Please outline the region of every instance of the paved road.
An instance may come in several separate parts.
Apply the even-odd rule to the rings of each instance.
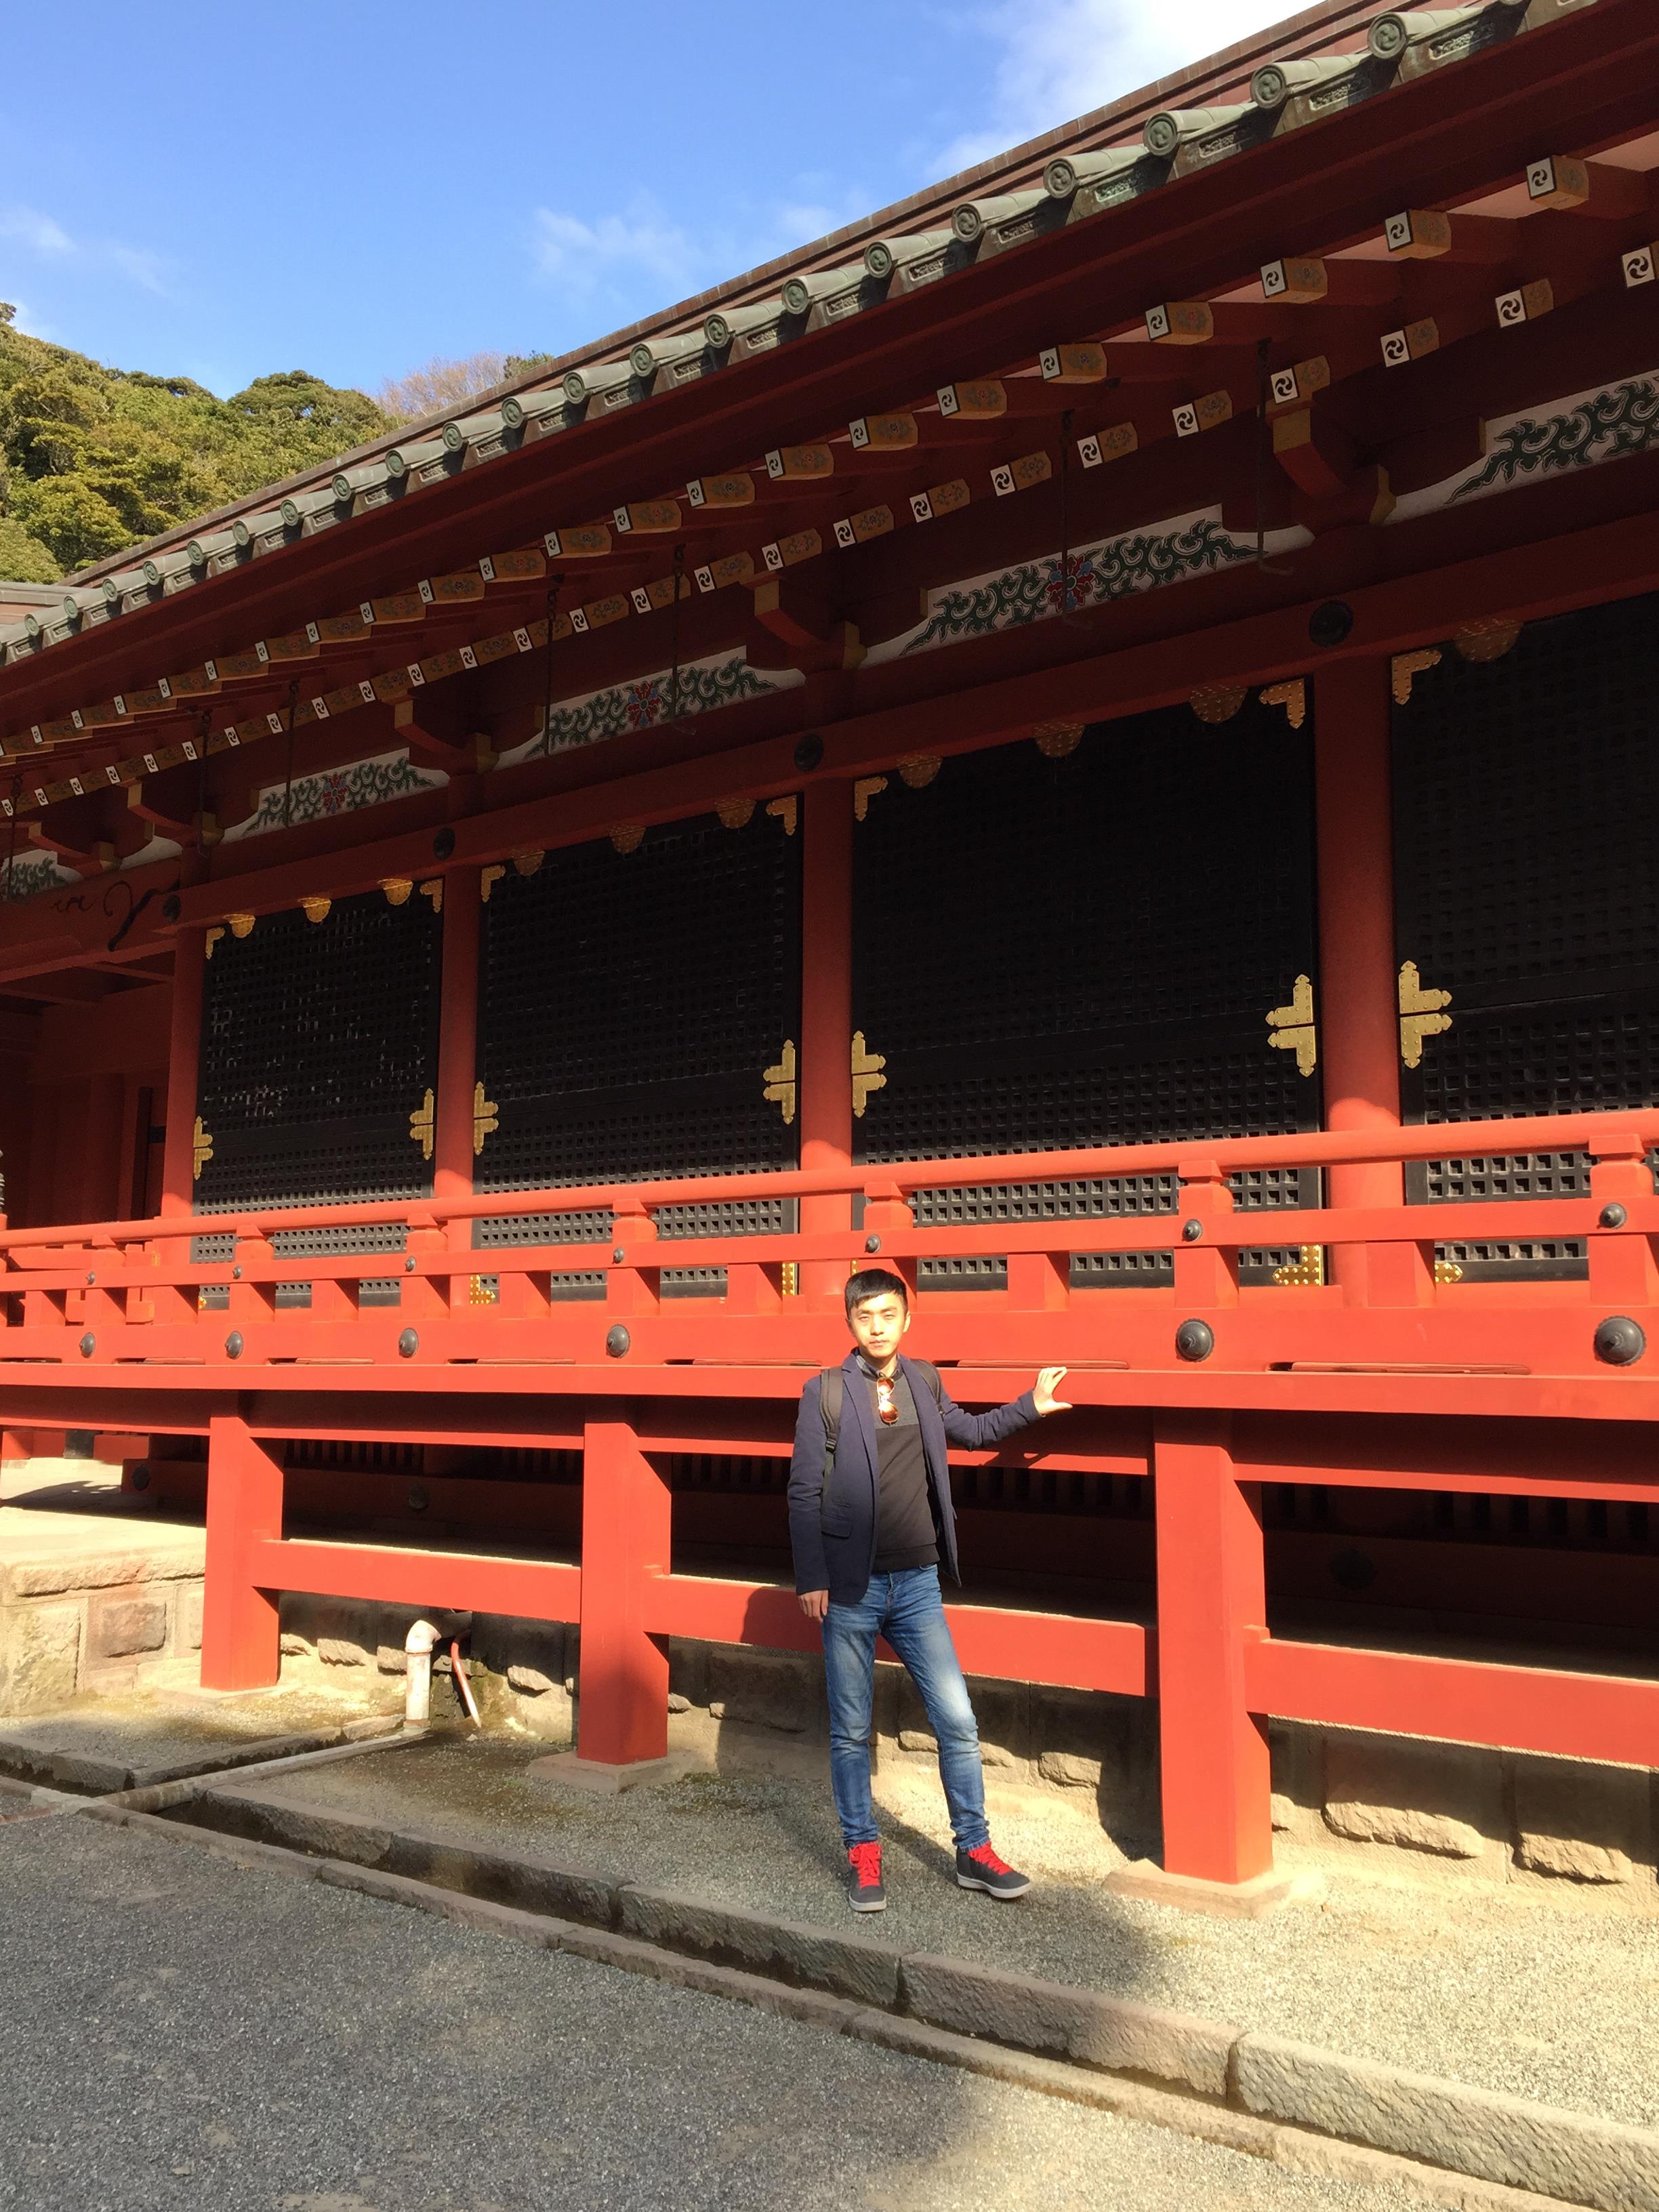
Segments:
[[[465,1929],[410,1911],[228,1862],[195,1848],[70,1817],[0,1826],[0,2207],[85,2212],[206,2207],[216,2212],[1399,2212],[1419,2201],[1399,2192],[1308,2181],[1177,2136],[830,2036],[736,2005]]]

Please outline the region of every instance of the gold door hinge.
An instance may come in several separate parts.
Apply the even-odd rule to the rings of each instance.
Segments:
[[[793,1039],[784,1041],[778,1063],[763,1070],[764,1098],[781,1108],[785,1126],[793,1125],[797,1108],[797,1050]]]
[[[1403,1066],[1413,1070],[1421,1064],[1424,1038],[1447,1031],[1452,1025],[1452,1017],[1442,1011],[1452,1002],[1449,990],[1423,987],[1416,963],[1408,960],[1401,966],[1398,981],[1400,1050]]]
[[[1270,1030],[1269,1046],[1295,1052],[1298,1073],[1304,1077],[1311,1076],[1317,1064],[1317,1034],[1313,988],[1310,977],[1300,974],[1295,980],[1291,1003],[1269,1010],[1265,1017]]]
[[[1322,1286],[1326,1280],[1324,1248],[1317,1244],[1301,1247],[1298,1260],[1275,1268],[1273,1276],[1274,1285],[1279,1286]]]
[[[473,1123],[472,1145],[475,1158],[482,1152],[485,1139],[499,1128],[498,1110],[496,1103],[487,1099],[482,1080],[475,1083],[472,1120]]]
[[[410,1133],[412,1140],[421,1146],[423,1159],[429,1162],[433,1158],[434,1121],[434,1093],[429,1087],[424,1093],[422,1105],[410,1115]]]
[[[1437,1259],[1433,1267],[1433,1280],[1437,1285],[1449,1285],[1462,1281],[1465,1270],[1460,1263],[1448,1259]]]
[[[860,1118],[864,1115],[870,1095],[875,1091],[886,1086],[887,1078],[883,1072],[886,1064],[884,1055],[869,1053],[863,1031],[854,1031],[851,1042],[850,1063],[854,1115]]]
[[[210,1133],[206,1128],[199,1115],[194,1121],[192,1145],[193,1180],[199,1181],[204,1166],[214,1158],[214,1146]]]

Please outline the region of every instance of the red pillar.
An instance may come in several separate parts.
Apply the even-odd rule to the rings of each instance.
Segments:
[[[254,1586],[249,1552],[253,1543],[282,1536],[283,1473],[279,1459],[255,1439],[241,1419],[226,1415],[210,1421],[204,1595],[201,1676],[203,1687],[229,1691],[265,1686],[277,1682],[280,1668],[277,1594]]]
[[[848,781],[826,781],[811,786],[803,795],[803,959],[799,1101],[801,1167],[838,1170],[850,1165],[854,1146],[851,1083],[853,792]],[[852,1223],[850,1197],[838,1194],[803,1198],[800,1225],[805,1231],[848,1230]],[[838,1303],[848,1271],[843,1264],[821,1261],[804,1266],[799,1288],[806,1299]]]
[[[1153,1474],[1157,1531],[1158,1655],[1164,1859],[1166,1872],[1213,1881],[1240,1884],[1272,1869],[1269,1754],[1266,1723],[1245,1705],[1245,1647],[1248,1632],[1266,1626],[1265,1571],[1257,1486],[1236,1480],[1226,1414],[1167,1413],[1155,1419]]]
[[[434,1195],[439,1200],[468,1199],[474,1190],[474,1119],[481,902],[479,872],[471,867],[453,871],[445,878],[439,1051],[435,1097]],[[450,1224],[447,1234],[449,1249],[470,1249],[475,1224],[465,1219]],[[457,1278],[458,1304],[465,1304],[465,1279]]]
[[[205,975],[206,937],[204,929],[180,930],[176,939],[172,998],[161,1208],[162,1216],[189,1215],[193,1208],[195,1176],[194,1141],[200,1042]]]
[[[668,1684],[667,1639],[644,1628],[649,1582],[670,1570],[672,1496],[667,1482],[642,1450],[629,1421],[613,1419],[587,1423],[584,1438],[578,1755],[583,1759],[617,1767],[665,1757]]]
[[[1316,774],[1320,973],[1318,1019],[1326,1127],[1335,1132],[1397,1128],[1401,1121],[1399,1028],[1394,902],[1389,660],[1382,658],[1344,660],[1321,671],[1316,680]],[[1348,1304],[1414,1304],[1428,1294],[1428,1272],[1418,1247],[1335,1246],[1332,1272]],[[1391,1206],[1403,1203],[1402,1170],[1396,1163],[1339,1165],[1328,1170],[1328,1202],[1334,1206]]]

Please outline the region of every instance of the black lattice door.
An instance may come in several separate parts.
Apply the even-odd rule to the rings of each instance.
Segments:
[[[860,1157],[872,1161],[1111,1146],[1153,1139],[1255,1134],[1318,1127],[1319,1077],[1299,1073],[1296,1053],[1271,1044],[1268,1012],[1290,1004],[1298,976],[1316,977],[1310,730],[1290,728],[1284,710],[1250,700],[1232,720],[1211,727],[1183,707],[1090,727],[1070,755],[1051,759],[1030,741],[945,760],[935,780],[918,788],[891,775],[855,830],[854,1021],[886,1076],[856,1124]],[[1169,1210],[1176,1201],[1171,1179],[1106,1177],[1086,1184],[921,1195],[919,1219],[1018,1218],[1034,1212],[1109,1215]],[[1297,1203],[1300,1178],[1291,1171],[1240,1180],[1242,1203]],[[1166,1270],[1104,1254],[1079,1279],[1154,1279]]]
[[[1659,600],[1648,595],[1528,625],[1500,659],[1471,663],[1449,645],[1437,665],[1418,672],[1393,725],[1397,951],[1426,990],[1449,992],[1449,1028],[1422,1037],[1418,1066],[1402,1067],[1402,1106],[1407,1121],[1428,1122],[1648,1106],[1659,1100]],[[1589,1194],[1588,1158],[1567,1153],[1438,1160],[1407,1172],[1410,1195],[1429,1202]],[[1472,1274],[1560,1277],[1585,1272],[1583,1239],[1458,1243],[1440,1255]]]
[[[478,1188],[495,1191],[787,1168],[799,1161],[793,1095],[768,1097],[768,1075],[799,1042],[800,933],[799,842],[793,809],[757,810],[738,828],[711,815],[650,829],[633,850],[618,851],[609,838],[549,852],[530,875],[511,869],[493,882],[483,918],[477,1072],[500,1126],[485,1139],[477,1171]]]
[[[337,901],[319,923],[297,910],[262,916],[243,938],[227,929],[214,938],[206,969],[197,1108],[202,1126],[195,1203],[198,1212],[418,1196],[431,1190],[431,1098],[436,1079],[442,924],[430,899],[416,892],[395,907],[380,890]]]

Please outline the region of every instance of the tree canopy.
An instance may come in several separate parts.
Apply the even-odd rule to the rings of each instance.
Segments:
[[[0,302],[0,578],[46,583],[336,456],[391,428],[392,419],[362,392],[335,388],[302,369],[266,375],[223,401],[188,378],[114,369],[15,330],[11,308]]]

